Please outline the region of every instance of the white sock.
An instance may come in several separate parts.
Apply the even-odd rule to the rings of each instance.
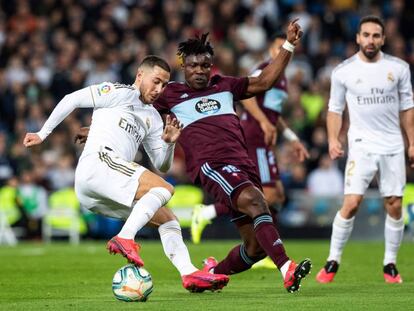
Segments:
[[[343,250],[352,232],[355,217],[349,218],[351,219],[346,219],[341,216],[339,211],[338,211],[333,222],[329,256],[327,260],[329,261],[334,260],[340,263]]]
[[[284,279],[290,265],[291,261],[292,260],[288,260],[280,269],[280,271],[282,275],[283,279]]]
[[[161,187],[155,187],[151,189],[137,201],[132,210],[124,225],[118,235],[118,237],[126,239],[134,239],[136,234],[141,228],[145,226],[154,215],[159,208],[163,206],[168,202],[171,197],[171,193],[165,188]]]
[[[385,249],[384,260],[383,262],[384,266],[390,263],[396,264],[397,254],[403,238],[404,228],[404,221],[403,217],[397,220],[394,219],[387,214],[386,216],[384,233],[385,237]]]
[[[168,258],[176,268],[179,272],[181,276],[190,274],[198,270],[192,263],[188,250],[183,240],[180,225],[176,220],[173,220],[160,225],[158,229],[163,247],[165,253]]]
[[[217,216],[214,204],[209,204],[211,205],[205,205],[201,210],[201,214],[204,219],[211,220],[217,217]]]

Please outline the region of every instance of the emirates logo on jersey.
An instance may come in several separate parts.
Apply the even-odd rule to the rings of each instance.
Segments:
[[[214,99],[204,98],[203,98],[201,100],[196,103],[195,108],[197,112],[208,115],[213,114],[220,110],[221,106],[220,102]]]

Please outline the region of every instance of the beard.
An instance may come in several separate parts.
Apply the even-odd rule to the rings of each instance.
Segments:
[[[366,57],[371,60],[375,58],[378,53],[379,53],[380,49],[379,47],[374,47],[370,46],[370,48],[374,48],[368,51],[366,47],[361,48],[361,50],[365,57]]]

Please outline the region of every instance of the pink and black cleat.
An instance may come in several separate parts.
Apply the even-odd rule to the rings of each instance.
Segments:
[[[312,263],[311,263],[310,259],[306,259],[301,262],[297,264],[293,261],[291,261],[290,265],[284,279],[284,286],[288,292],[292,293],[299,290],[301,281],[304,278],[309,274],[312,267]]]
[[[191,292],[202,292],[206,290],[215,291],[220,290],[227,285],[229,281],[229,276],[222,274],[214,274],[204,271],[198,270],[190,274],[182,276],[182,281],[183,287]]]

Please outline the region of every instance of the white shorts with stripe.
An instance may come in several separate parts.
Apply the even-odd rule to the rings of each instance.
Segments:
[[[145,167],[141,166],[134,162],[126,161],[119,157],[111,151],[105,150],[106,151],[94,152],[81,157],[76,169],[75,180],[75,191],[82,206],[93,212],[114,218],[125,219],[129,216],[139,184],[139,178],[146,169]]]
[[[376,154],[367,152],[358,148],[350,148],[345,173],[345,194],[358,194],[363,195],[376,174],[380,193],[382,197],[395,196],[402,197],[406,181],[405,155],[404,151],[393,154]]]

